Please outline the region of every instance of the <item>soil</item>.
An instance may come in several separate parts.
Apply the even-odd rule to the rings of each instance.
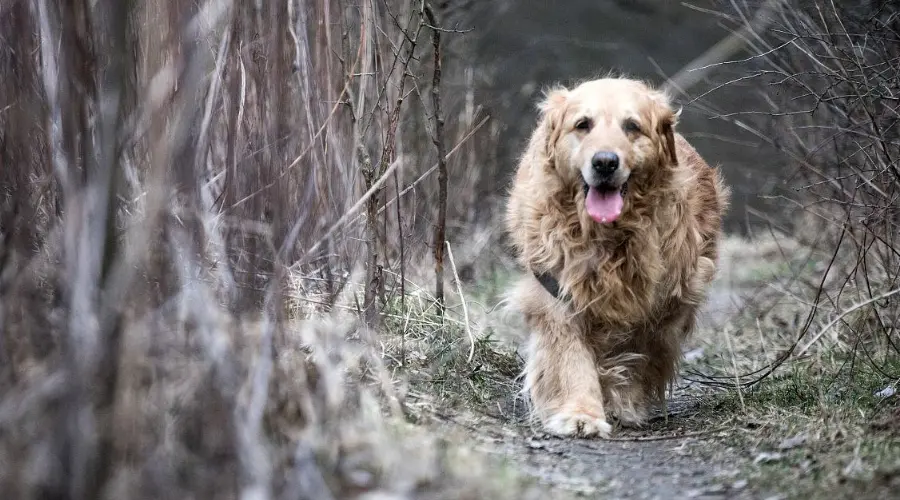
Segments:
[[[619,429],[611,440],[594,439],[560,438],[543,433],[538,426],[529,425],[521,413],[511,418],[494,415],[439,417],[441,421],[465,433],[479,451],[499,456],[519,472],[534,479],[554,493],[581,498],[637,499],[733,499],[771,498],[767,495],[752,492],[747,483],[738,477],[741,463],[748,460],[749,455],[723,446],[720,440],[730,432],[721,427],[711,427],[697,430],[692,416],[698,411],[699,397],[690,393],[697,389],[681,388],[668,405],[668,423],[661,413],[654,416],[646,430],[638,431]]]

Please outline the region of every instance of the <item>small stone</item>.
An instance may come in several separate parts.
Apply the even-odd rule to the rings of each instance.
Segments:
[[[884,398],[888,398],[895,395],[897,390],[892,386],[888,386],[874,393],[875,398],[876,397]]]
[[[528,447],[532,449],[545,449],[546,447],[545,443],[533,440],[528,441]]]
[[[706,489],[705,493],[710,494],[715,494],[720,493],[725,491],[725,486],[721,484],[715,484],[710,486]]]
[[[688,351],[684,354],[684,358],[687,363],[693,362],[703,358],[704,353],[704,349],[702,347],[698,347],[698,348]]]
[[[730,470],[725,470],[720,473],[724,477],[733,478],[737,477],[740,473],[741,471],[738,469],[728,469]]]
[[[374,491],[376,492],[367,492],[357,497],[360,500],[405,500],[408,498],[394,493]]]
[[[787,450],[795,448],[804,444],[807,438],[805,434],[797,434],[799,435],[783,440],[778,446],[778,450]]]
[[[732,489],[736,491],[739,491],[745,489],[748,485],[748,481],[746,480],[741,480],[734,482],[732,485]]]
[[[764,463],[768,463],[780,461],[784,456],[780,453],[761,452],[763,453],[758,454],[754,460],[754,464]]]
[[[359,469],[348,472],[346,476],[346,480],[355,487],[362,488],[370,487],[374,482],[375,477],[373,473],[362,469]]]

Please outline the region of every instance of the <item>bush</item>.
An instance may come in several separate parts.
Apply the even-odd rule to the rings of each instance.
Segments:
[[[729,114],[723,118],[733,121],[740,120],[745,128],[756,127],[758,136],[768,138],[790,161],[781,175],[784,188],[776,195],[782,209],[800,215],[793,233],[806,246],[825,253],[825,265],[802,294],[810,306],[796,343],[779,360],[831,346],[885,368],[885,378],[897,379],[900,374],[888,373],[899,353],[896,326],[900,317],[900,183],[900,100],[900,45],[897,36],[900,20],[892,2],[769,2],[768,29],[751,32],[745,39],[752,54],[738,63],[736,82],[762,88],[770,108]],[[740,27],[759,10],[759,6],[735,2],[736,7],[724,16]],[[840,365],[852,369],[854,362]]]
[[[46,1],[4,3],[0,11],[3,40],[0,46],[0,311],[0,489],[15,498],[182,497],[327,498],[381,491],[469,497],[489,483],[455,481],[475,469],[457,469],[435,436],[412,436],[381,415],[382,405],[399,412],[397,398],[372,341],[385,295],[403,294],[404,268],[413,259],[425,259],[439,205],[432,173],[441,149],[452,159],[462,144],[473,149],[487,140],[474,110],[437,128],[443,113],[458,113],[461,103],[451,101],[438,109],[440,34],[439,21],[423,2],[207,2]],[[446,165],[454,179],[469,179],[458,195],[465,197],[475,184],[456,161]],[[350,316],[329,316],[340,296],[358,305]],[[466,205],[447,206],[446,221],[466,220]],[[363,281],[361,301],[348,283]]]

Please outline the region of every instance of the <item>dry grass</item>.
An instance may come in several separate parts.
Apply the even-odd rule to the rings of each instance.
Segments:
[[[529,488],[496,464],[467,454],[433,432],[404,426],[394,360],[382,358],[379,322],[411,321],[403,336],[412,346],[438,334],[451,348],[464,339],[452,314],[436,315],[405,291],[404,270],[411,260],[426,257],[435,188],[430,182],[431,164],[465,184],[454,156],[463,144],[484,144],[483,119],[471,108],[465,120],[437,130],[421,125],[436,118],[427,96],[434,61],[440,62],[437,21],[422,2],[230,2],[38,2],[5,2],[0,10],[0,164],[0,318],[4,327],[0,336],[0,490],[15,498],[375,498],[376,493],[433,498],[521,497]],[[471,217],[454,204],[443,215],[450,223]],[[470,361],[439,359],[455,377]],[[473,361],[496,355],[489,349],[475,348]],[[461,103],[449,99],[444,108],[457,113]],[[432,143],[448,154],[439,163]]]
[[[897,10],[887,3],[841,4],[831,2],[765,2],[768,29],[742,32],[749,56],[705,69],[735,76],[719,86],[741,84],[765,92],[768,109],[707,110],[716,117],[736,124],[783,152],[787,163],[778,189],[768,195],[795,224],[784,226],[784,217],[768,221],[768,229],[757,235],[748,254],[730,252],[733,259],[749,259],[749,265],[731,275],[739,281],[753,274],[766,286],[759,290],[749,290],[739,314],[724,329],[724,340],[736,354],[714,375],[704,378],[711,385],[751,387],[792,366],[805,365],[816,378],[841,377],[856,381],[855,370],[878,372],[885,385],[894,385],[900,376],[895,369],[900,352],[897,325],[900,318],[900,244],[900,213],[896,202],[900,192],[897,89],[900,73],[897,48]],[[730,27],[747,27],[761,4],[752,2],[723,2],[724,10],[715,14]],[[692,103],[704,109],[703,98],[718,87],[692,99]],[[770,261],[768,266],[754,265],[759,256]]]
[[[734,413],[745,428],[735,434],[739,446],[759,453],[775,453],[776,459],[755,464],[748,473],[773,488],[799,497],[819,494],[882,495],[897,481],[900,453],[895,423],[898,401],[894,393],[900,380],[900,352],[897,326],[900,315],[898,240],[900,229],[897,125],[898,29],[896,8],[884,3],[793,2],[775,8],[768,31],[747,34],[748,58],[730,64],[737,83],[765,89],[769,109],[714,113],[720,118],[736,123],[782,151],[788,161],[782,188],[773,194],[774,201],[797,220],[793,228],[771,223],[771,235],[758,235],[750,253],[762,252],[769,264],[762,266],[749,254],[749,265],[734,276],[756,274],[766,287],[755,290],[720,333],[704,343],[708,354],[688,373],[696,379],[727,392],[712,405],[713,414]],[[750,2],[731,2],[722,20],[740,26],[756,9]],[[803,442],[782,451],[785,441],[800,436]]]
[[[896,388],[900,360],[873,339],[866,343],[850,343],[846,327],[828,327],[842,310],[822,307],[821,316],[809,326],[805,325],[817,293],[836,295],[844,283],[839,274],[823,280],[832,258],[828,249],[815,249],[784,235],[773,233],[748,240],[732,238],[723,247],[722,272],[713,290],[716,321],[706,320],[688,352],[691,358],[682,371],[689,386],[688,393],[700,398],[697,411],[684,417],[687,428],[708,429],[727,425],[727,432],[719,434],[719,450],[705,449],[697,452],[715,458],[722,449],[733,449],[743,461],[738,480],[747,480],[754,490],[791,499],[828,495],[881,498],[896,484],[900,467],[900,429],[895,425],[899,403],[892,390]],[[807,349],[796,341],[805,328],[824,333]],[[868,315],[856,313],[842,316],[856,325],[866,324]]]

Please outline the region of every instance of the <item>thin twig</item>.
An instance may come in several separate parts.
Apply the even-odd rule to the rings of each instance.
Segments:
[[[729,429],[725,426],[703,431],[690,432],[682,434],[658,436],[645,436],[627,437],[607,438],[603,441],[626,442],[646,442],[670,440],[684,439],[704,436],[720,432]]]
[[[326,241],[333,233],[342,227],[351,216],[368,202],[369,198],[375,194],[393,172],[401,163],[401,158],[397,158],[388,168],[384,173],[360,198],[351,208],[328,229],[320,239],[305,252],[305,256],[313,256],[322,243]],[[290,266],[290,269],[294,269],[305,263],[306,259],[300,259]]]
[[[475,346],[475,339],[472,331],[470,327],[470,323],[467,305],[455,264],[449,242],[445,242],[446,244],[448,255],[455,280],[457,286],[457,290],[460,297],[464,315],[464,323],[466,332],[470,342],[470,350],[468,358],[468,361],[471,362],[474,356]]]
[[[759,10],[755,18],[748,24],[742,27],[740,31],[733,33],[722,40],[685,66],[677,73],[666,81],[662,88],[667,92],[678,88],[682,93],[695,85],[708,75],[717,65],[725,61],[744,47],[746,37],[749,33],[763,30],[772,22],[770,18],[775,9],[784,0],[768,0]]]
[[[443,314],[444,302],[444,266],[443,243],[446,237],[447,195],[448,176],[444,148],[444,121],[441,109],[441,96],[440,91],[442,72],[441,41],[441,31],[433,28],[433,75],[431,91],[433,110],[434,127],[432,140],[437,150],[438,158],[438,212],[435,223],[433,241],[432,239],[435,270],[435,297],[441,314]],[[424,12],[431,27],[436,25],[435,16],[427,1],[424,5]]]
[[[900,293],[900,288],[896,288],[877,296],[853,305],[839,314],[819,331],[812,338],[807,344],[799,349],[793,356],[798,357],[804,353],[826,333],[846,316],[860,309],[878,301]]]
[[[403,222],[401,214],[401,206],[398,202],[396,209],[398,235],[400,277],[400,312],[402,316],[406,312],[406,306],[405,259],[405,243],[403,231]],[[401,366],[405,366],[405,344],[407,331],[405,325],[401,331],[401,341],[402,361]],[[400,191],[399,176],[396,170],[393,175],[395,192],[399,195]]]
[[[326,231],[322,237],[307,250],[302,258],[297,260],[290,268],[294,269],[306,263],[308,258],[312,256],[327,239],[336,231],[345,225],[348,219],[363,206],[366,200],[374,191],[370,189],[336,222]],[[413,189],[429,175],[439,168],[437,161],[434,165],[422,174],[412,183],[408,186],[398,195],[381,207],[378,212],[379,215],[394,202]],[[465,136],[461,139],[451,151],[447,153],[446,159],[450,158],[488,121],[490,117],[485,117]],[[387,177],[400,162],[402,158],[398,158],[379,181],[383,183]],[[358,222],[364,215],[360,214],[351,222]]]

